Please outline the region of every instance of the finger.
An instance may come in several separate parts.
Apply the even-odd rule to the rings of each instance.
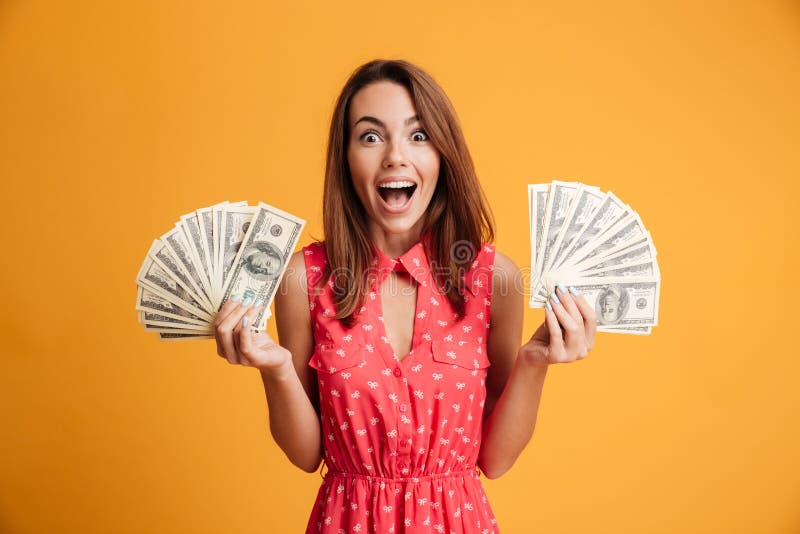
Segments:
[[[232,332],[232,338],[236,352],[237,363],[241,364],[244,358],[238,343],[240,334],[242,330],[252,330],[255,322],[255,316],[256,316],[264,303],[260,300],[253,305],[248,304],[248,299],[244,299],[242,306],[242,312],[239,316],[239,320],[234,324]],[[237,316],[232,314],[233,318]]]
[[[588,354],[589,346],[586,337],[586,330],[587,326],[581,310],[578,305],[576,298],[567,288],[564,284],[559,282],[557,285],[558,296],[562,304],[574,320],[577,326],[575,332],[568,332],[569,341],[567,344],[567,350],[574,354],[577,359],[585,358]]]
[[[576,324],[583,324],[583,319],[580,311],[574,300],[573,295],[569,293],[567,287],[560,283],[559,282],[554,290],[555,292],[556,290],[558,299],[573,319],[575,320]]]
[[[584,295],[576,291],[574,287],[570,287],[569,291],[573,294],[575,302],[581,313],[584,319],[584,328],[586,343],[589,350],[593,347],[597,329],[598,319],[596,312],[586,299]]]
[[[228,300],[224,304],[217,312],[214,318],[213,325],[215,332],[215,340],[217,347],[217,354],[221,357],[226,359],[226,345],[222,340],[224,333],[219,330],[219,327],[224,320],[228,317],[230,313],[240,305],[241,295],[239,294],[235,294]]]
[[[583,353],[586,349],[582,321],[580,323],[570,314],[565,305],[573,305],[571,295],[567,295],[563,302],[562,302],[553,290],[550,297],[550,303],[564,331],[565,359],[569,361],[576,359],[579,354]]]
[[[545,318],[550,338],[550,343],[548,347],[548,359],[551,363],[559,361],[565,352],[563,338],[563,334],[556,315],[549,299],[545,305]]]
[[[234,336],[239,332],[235,329],[240,326],[242,317],[250,310],[250,298],[248,297],[242,301],[241,305],[230,312],[217,328],[221,335],[221,342],[223,349],[223,353],[227,360],[232,364],[239,364],[239,356],[235,347]]]
[[[260,311],[265,307],[260,305],[251,307],[243,316],[239,325],[235,328],[233,337],[239,359],[239,363],[246,366],[250,366],[254,363],[252,359],[253,343],[253,328]]]
[[[252,331],[250,323],[251,317],[247,313],[242,319],[242,322],[237,332],[234,337],[241,364],[249,367],[251,364],[249,357],[250,352],[252,349]]]
[[[223,305],[218,311],[215,317],[214,326],[216,326],[220,324],[227,318],[230,313],[240,305],[241,296],[240,294],[236,294],[226,301]]]
[[[235,346],[234,338],[235,334],[232,329],[220,326],[217,330],[217,335],[221,348],[221,356],[227,360],[231,364],[237,364],[238,362],[237,350]]]

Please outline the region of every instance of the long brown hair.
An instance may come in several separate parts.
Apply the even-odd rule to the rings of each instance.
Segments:
[[[407,88],[431,142],[441,155],[438,182],[423,222],[422,235],[430,234],[432,239],[423,241],[435,281],[460,317],[464,312],[464,274],[470,267],[482,244],[494,240],[493,217],[480,185],[454,108],[442,89],[431,76],[415,65],[401,60],[374,60],[363,65],[352,73],[337,99],[330,126],[323,198],[323,220],[328,270],[321,279],[322,284],[332,275],[337,318],[349,327],[369,291],[371,263],[375,255],[367,230],[367,216],[353,186],[347,157],[350,129],[348,117],[351,100],[358,91],[369,84],[381,81],[393,82]]]

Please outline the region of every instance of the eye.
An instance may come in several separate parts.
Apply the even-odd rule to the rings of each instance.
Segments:
[[[413,133],[412,134],[412,139],[416,141],[424,141],[428,140],[428,134],[423,130],[418,130]],[[421,136],[422,138],[417,137],[416,139],[415,136]]]
[[[377,133],[373,130],[368,130],[361,135],[359,139],[366,142],[371,144],[377,142],[380,138]]]

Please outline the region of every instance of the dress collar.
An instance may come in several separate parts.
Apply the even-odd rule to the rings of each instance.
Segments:
[[[376,272],[377,276],[373,278],[375,284],[374,288],[379,287],[385,278],[394,270],[407,271],[420,285],[424,286],[429,283],[430,268],[425,249],[426,236],[425,236],[407,251],[398,257],[394,258],[388,255],[377,247],[373,246],[374,255],[372,265]]]
[[[388,255],[373,245],[374,254],[372,264],[372,269],[375,275],[371,277],[372,283],[372,290],[376,291],[380,286],[385,278],[394,270],[405,270],[423,287],[429,284],[435,284],[426,252],[426,245],[430,247],[432,236],[428,232],[413,246],[401,256],[394,258]],[[473,296],[477,296],[482,289],[489,286],[492,273],[492,266],[483,269],[479,268],[478,256],[483,252],[479,249],[470,267],[464,277],[464,288]]]

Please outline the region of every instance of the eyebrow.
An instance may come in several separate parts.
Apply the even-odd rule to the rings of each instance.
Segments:
[[[380,127],[385,129],[386,127],[384,122],[374,117],[370,116],[363,116],[354,123],[353,126],[354,127],[359,123],[363,121],[372,123]],[[420,120],[419,115],[415,115],[405,120],[405,124],[406,126]]]

